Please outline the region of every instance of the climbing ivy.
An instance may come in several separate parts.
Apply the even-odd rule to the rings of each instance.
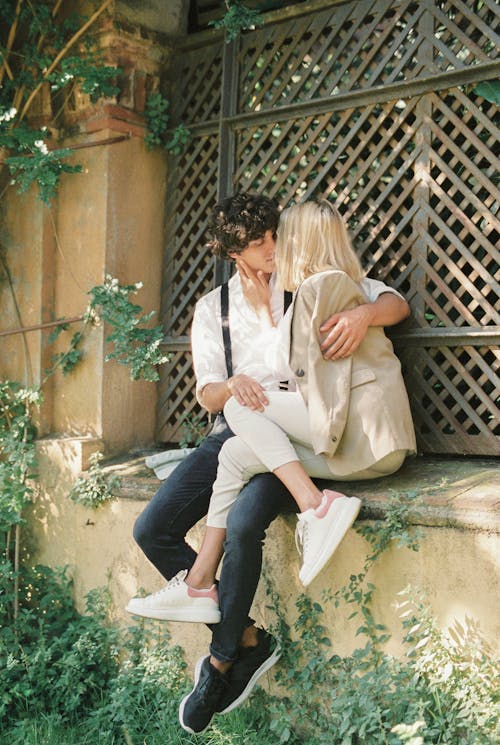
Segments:
[[[23,193],[34,184],[38,184],[40,197],[47,204],[53,198],[62,174],[80,172],[80,165],[66,162],[72,153],[71,149],[59,147],[57,131],[61,128],[60,115],[67,101],[77,89],[89,95],[92,101],[117,94],[116,78],[119,71],[114,66],[106,65],[91,30],[112,1],[105,0],[90,17],[67,11],[63,2],[40,1],[25,3],[14,0],[2,0],[0,7],[0,149],[3,163],[10,173],[11,181]],[[49,120],[46,126],[38,126],[37,120]]]

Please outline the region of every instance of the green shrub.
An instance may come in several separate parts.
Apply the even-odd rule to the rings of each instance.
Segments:
[[[151,92],[148,96],[146,101],[145,114],[147,129],[147,133],[144,139],[146,145],[149,150],[159,147],[163,147],[166,151],[178,156],[181,155],[189,144],[191,139],[191,134],[188,128],[182,123],[178,124],[173,130],[169,131],[169,115],[168,111],[169,105],[169,101],[159,92]]]
[[[424,599],[412,588],[401,591],[398,606],[402,616],[403,654],[397,658],[387,653],[386,646],[390,636],[385,626],[377,622],[372,611],[372,603],[376,588],[368,580],[369,570],[389,547],[395,545],[418,551],[418,533],[409,523],[409,512],[418,509],[419,499],[414,492],[393,495],[384,521],[360,522],[355,528],[369,544],[362,572],[351,575],[344,587],[323,592],[323,606],[302,593],[296,601],[296,618],[292,628],[283,610],[280,597],[268,581],[269,604],[275,613],[274,633],[282,639],[283,657],[274,675],[281,695],[255,702],[255,711],[261,725],[274,732],[278,742],[299,745],[428,745],[442,743],[453,745],[496,745],[500,740],[500,698],[498,662],[472,622],[467,630],[457,624],[446,632],[439,629]],[[332,653],[332,638],[323,620],[324,608],[328,606],[359,621],[357,634],[364,642],[345,658]]]
[[[8,601],[2,604],[0,643],[0,722],[4,723],[38,714],[58,714],[64,719],[79,716],[95,707],[96,700],[107,698],[110,681],[118,671],[118,631],[105,622],[109,600],[103,592],[93,591],[87,597],[86,614],[79,614],[74,608],[71,593],[71,582],[64,571],[54,571],[47,567],[24,568],[20,571],[17,616],[13,617],[9,595],[13,592],[12,571],[7,561],[1,567],[1,596]]]
[[[66,733],[72,733],[69,742],[109,743],[124,742],[123,737],[142,738],[147,734],[161,734],[167,727],[178,733],[177,712],[179,701],[188,686],[182,650],[171,645],[167,625],[146,621],[127,629],[119,629],[109,622],[109,593],[105,590],[93,590],[88,594],[85,613],[78,613],[72,601],[72,584],[64,570],[53,570],[47,567],[23,568],[19,576],[18,612],[15,618],[12,611],[13,571],[9,562],[2,562],[0,569],[0,731],[9,733],[7,743],[20,742],[66,742]],[[76,741],[75,728],[80,732]]]
[[[191,685],[181,649],[171,644],[167,623],[144,621],[121,631],[109,623],[109,595],[103,590],[90,592],[84,614],[74,608],[67,572],[41,567],[20,570],[17,613],[13,601],[14,581],[12,565],[6,560],[0,566],[0,745],[173,745],[196,742],[200,745],[403,745],[496,745],[500,740],[500,717],[497,661],[471,620],[445,631],[439,629],[424,599],[410,587],[400,593],[398,607],[402,618],[403,654],[397,658],[387,653],[388,630],[375,619],[371,606],[376,589],[368,580],[369,570],[385,550],[396,542],[416,551],[416,537],[408,522],[408,511],[413,495],[396,495],[385,520],[360,524],[357,529],[370,544],[362,571],[352,575],[344,586],[324,594],[320,604],[304,593],[297,598],[294,623],[285,615],[278,592],[268,583],[269,602],[276,615],[273,632],[282,639],[283,657],[273,672],[277,688],[274,695],[260,687],[246,705],[223,717],[216,717],[208,732],[193,738],[182,731],[177,720],[178,704]],[[334,642],[323,616],[326,606],[358,620],[361,645],[344,658],[333,651]]]
[[[105,9],[102,4],[99,11],[89,18],[68,11],[66,3],[55,3],[51,0],[23,3],[16,0],[1,0],[0,5],[3,44],[0,68],[0,147],[8,152],[2,160],[10,172],[12,183],[17,185],[20,192],[25,192],[37,183],[41,200],[49,205],[55,195],[62,173],[81,173],[81,165],[65,162],[72,154],[72,148],[60,148],[54,134],[61,126],[61,114],[77,86],[94,101],[102,97],[116,96],[119,91],[115,81],[121,70],[105,64],[97,39],[92,33],[93,24]],[[41,90],[50,97],[51,125],[39,128],[31,124],[28,115],[39,100]]]
[[[468,631],[459,626],[445,632],[438,629],[428,607],[414,597],[413,591],[407,590],[407,597],[401,605],[407,615],[403,623],[407,633],[404,640],[405,654],[400,658],[379,651],[368,637],[366,644],[345,657],[329,653],[330,644],[321,621],[324,608],[303,595],[296,602],[299,613],[295,626],[296,639],[285,638],[286,663],[279,668],[276,677],[283,695],[270,700],[262,707],[262,718],[269,721],[281,743],[307,743],[311,745],[385,745],[447,743],[451,745],[496,745],[500,740],[500,720],[498,666],[487,645],[474,628]]]
[[[88,508],[97,509],[101,504],[116,500],[115,492],[119,487],[121,483],[119,477],[107,474],[101,466],[101,462],[104,456],[101,452],[95,452],[90,457],[90,466],[85,476],[79,477],[73,486],[68,495],[71,500]]]

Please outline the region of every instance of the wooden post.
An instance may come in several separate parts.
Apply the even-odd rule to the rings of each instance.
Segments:
[[[237,113],[238,77],[238,54],[239,38],[224,44],[223,63],[223,73],[221,97],[221,107],[219,129],[219,145],[218,168],[219,175],[217,200],[223,199],[231,194],[234,188],[233,179],[235,162],[235,134],[231,124],[226,120]],[[215,271],[215,287],[227,281],[230,275],[230,263],[216,258]]]

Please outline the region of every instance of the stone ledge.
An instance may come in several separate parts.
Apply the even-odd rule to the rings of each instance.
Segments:
[[[415,493],[422,498],[419,507],[410,511],[410,521],[414,524],[436,527],[453,527],[462,529],[500,532],[500,475],[499,460],[492,458],[478,458],[426,456],[419,456],[407,461],[397,474],[372,481],[347,482],[345,486],[346,493],[358,496],[364,500],[360,518],[371,519],[382,519],[393,494]],[[154,474],[144,463],[144,457],[150,453],[116,460],[107,464],[106,470],[120,477],[121,485],[116,496],[125,499],[146,501],[154,495],[160,483]]]

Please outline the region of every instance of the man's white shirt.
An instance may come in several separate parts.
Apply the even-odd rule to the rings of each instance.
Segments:
[[[280,381],[293,379],[293,375],[288,365],[290,334],[291,307],[284,316],[284,292],[276,286],[276,275],[272,276],[270,281],[271,297],[271,311],[276,328],[263,331],[259,318],[244,297],[239,275],[235,273],[229,281],[229,312],[233,375],[244,374],[256,380],[267,390],[280,390]],[[196,304],[191,331],[191,342],[197,394],[209,383],[223,382],[228,379],[222,334],[220,286],[201,298]],[[390,292],[402,298],[399,293],[378,280],[366,278],[359,284],[369,302],[373,302],[383,293]]]

